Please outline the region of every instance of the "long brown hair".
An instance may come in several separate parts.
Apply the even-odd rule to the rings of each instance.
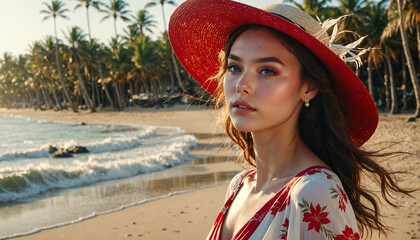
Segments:
[[[381,150],[377,151],[364,150],[351,140],[345,117],[341,109],[340,99],[336,94],[332,85],[331,79],[323,63],[312,52],[299,42],[287,35],[275,29],[259,25],[246,25],[233,32],[219,55],[220,68],[217,74],[211,79],[218,81],[217,97],[215,99],[215,105],[223,108],[222,114],[225,121],[225,130],[230,139],[242,149],[244,158],[247,163],[255,167],[255,154],[252,136],[251,132],[244,132],[235,128],[224,105],[225,97],[223,91],[223,81],[227,67],[227,57],[233,44],[239,35],[247,30],[264,28],[277,35],[279,39],[298,59],[301,65],[301,81],[309,81],[318,86],[318,94],[311,102],[311,106],[301,110],[298,122],[299,134],[306,145],[339,176],[354,210],[360,231],[362,235],[365,231],[371,234],[373,229],[385,234],[391,229],[382,222],[377,197],[361,185],[362,173],[369,173],[380,185],[382,197],[392,206],[397,207],[392,201],[392,193],[402,193],[408,195],[413,191],[399,187],[395,177],[396,172],[392,172],[379,165],[375,159],[389,157],[400,153],[385,153]]]

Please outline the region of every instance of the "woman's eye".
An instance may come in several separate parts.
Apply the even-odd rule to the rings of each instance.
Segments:
[[[241,71],[239,67],[235,65],[231,65],[227,67],[228,71],[233,72],[240,72]]]
[[[269,69],[263,69],[260,73],[263,75],[267,76],[271,76],[276,74],[277,73]]]

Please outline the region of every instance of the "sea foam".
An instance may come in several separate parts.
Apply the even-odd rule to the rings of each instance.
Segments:
[[[143,126],[135,128],[132,125],[130,131],[121,131],[121,128],[109,126],[101,129],[102,133],[106,128],[105,135],[95,135],[89,139],[71,139],[65,140],[59,139],[55,145],[53,140],[36,148],[8,152],[0,154],[0,203],[8,202],[26,198],[53,189],[74,188],[104,181],[131,177],[139,174],[162,170],[193,160],[189,153],[189,149],[197,144],[193,135],[185,134],[180,128]],[[46,149],[50,145],[66,148],[71,145],[82,145],[88,148],[89,154],[73,154],[74,158],[53,159]]]

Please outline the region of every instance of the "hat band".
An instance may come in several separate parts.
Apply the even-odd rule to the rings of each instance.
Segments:
[[[302,29],[307,32],[305,28],[300,25],[292,20],[286,17],[273,12],[268,12],[270,13],[277,16],[282,18],[294,24]]]

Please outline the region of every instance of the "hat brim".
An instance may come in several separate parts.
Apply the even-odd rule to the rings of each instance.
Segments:
[[[352,140],[360,146],[372,136],[378,124],[378,114],[376,106],[372,98],[366,88],[350,67],[325,45],[300,27],[287,20],[263,10],[237,2],[225,0],[189,0],[180,5],[171,16],[168,31],[171,44],[176,55],[185,68],[206,91],[215,96],[217,82],[207,80],[218,72],[219,68],[218,56],[233,31],[242,26],[252,24],[262,25],[276,29],[292,37],[310,49],[324,64],[330,73],[335,91],[341,102]]]

